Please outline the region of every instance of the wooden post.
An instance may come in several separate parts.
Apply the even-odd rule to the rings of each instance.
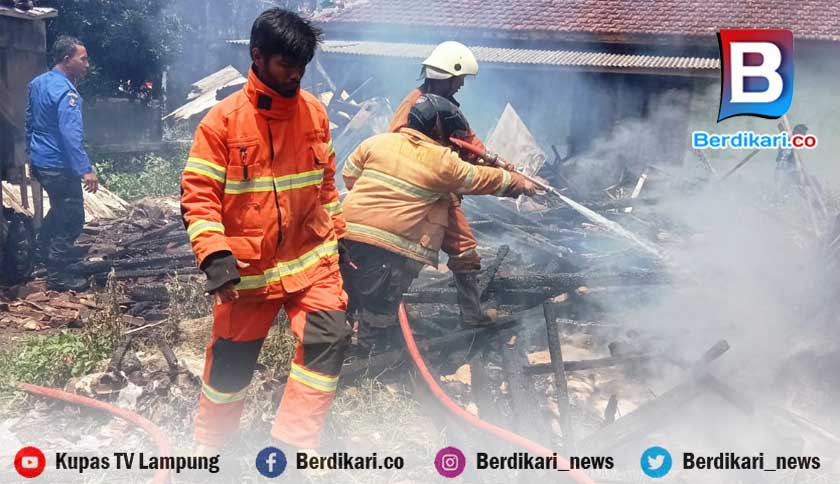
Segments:
[[[28,184],[28,178],[25,166],[21,166],[20,169],[20,179],[19,177],[20,186],[21,204],[24,208],[29,209]]]
[[[564,450],[569,455],[575,454],[576,450],[571,414],[571,409],[568,394],[567,381],[561,346],[559,327],[555,322],[555,315],[553,303],[547,301],[543,304],[544,314],[548,336],[548,348],[554,375],[557,401],[560,413],[560,424],[563,435]]]

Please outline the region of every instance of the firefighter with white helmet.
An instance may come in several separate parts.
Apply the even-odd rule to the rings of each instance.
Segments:
[[[423,62],[423,77],[427,79],[449,79],[454,77],[470,75],[477,75],[479,70],[478,64],[474,55],[470,49],[461,43],[453,41],[441,42]]]
[[[458,300],[464,324],[471,327],[492,324],[496,318],[496,310],[482,310],[480,302],[480,293],[477,283],[477,275],[480,268],[480,258],[477,251],[477,241],[461,208],[460,196],[452,193],[448,207],[446,229],[440,248],[450,256],[447,265],[453,273],[458,293]],[[459,42],[447,41],[438,45],[424,61],[421,73],[424,80],[423,84],[409,93],[397,109],[389,128],[390,132],[396,133],[409,125],[409,114],[417,102],[423,95],[432,94],[440,96],[459,107],[454,95],[464,84],[466,76],[476,75],[479,69],[478,62],[470,49]],[[376,339],[375,328],[366,328],[360,320],[359,337],[360,346],[367,350],[367,339]],[[470,129],[463,138],[473,144],[484,146]],[[472,163],[478,161],[462,153],[462,159]]]

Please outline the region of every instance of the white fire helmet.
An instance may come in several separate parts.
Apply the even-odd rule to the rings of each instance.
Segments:
[[[448,79],[456,76],[477,75],[479,69],[477,61],[474,55],[470,49],[461,43],[454,41],[447,41],[438,45],[432,52],[423,62],[423,76],[428,79]]]

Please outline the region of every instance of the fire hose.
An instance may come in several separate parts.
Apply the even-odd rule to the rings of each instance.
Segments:
[[[556,454],[550,450],[524,437],[489,423],[464,410],[447,395],[439,385],[428,369],[420,353],[413,336],[404,303],[400,303],[398,311],[400,327],[409,353],[418,370],[432,393],[447,410],[472,426],[522,448],[533,454],[553,458]],[[571,465],[564,457],[556,456],[558,469],[569,470],[569,475],[577,484],[595,484],[595,482],[582,472],[576,469],[571,469]]]
[[[568,206],[582,215],[590,221],[607,229],[619,236],[631,242],[648,253],[659,259],[665,259],[664,255],[660,249],[624,228],[619,224],[599,214],[564,195],[553,187],[517,170],[515,166],[497,154],[488,152],[485,148],[451,136],[450,141],[458,147],[479,157],[486,165],[516,172],[535,185],[541,190],[558,198]]]
[[[135,412],[125,409],[91,398],[69,393],[61,390],[25,383],[20,383],[17,387],[31,394],[43,396],[105,411],[136,425],[148,433],[157,445],[160,456],[172,456],[172,447],[169,439],[159,427]],[[158,469],[154,475],[152,484],[165,484],[169,482],[169,469]]]

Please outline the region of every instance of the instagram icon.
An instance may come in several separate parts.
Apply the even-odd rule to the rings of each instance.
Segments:
[[[458,448],[452,447],[447,447],[440,450],[437,454],[435,460],[435,467],[439,474],[447,478],[454,478],[462,474],[466,466],[465,456]]]

